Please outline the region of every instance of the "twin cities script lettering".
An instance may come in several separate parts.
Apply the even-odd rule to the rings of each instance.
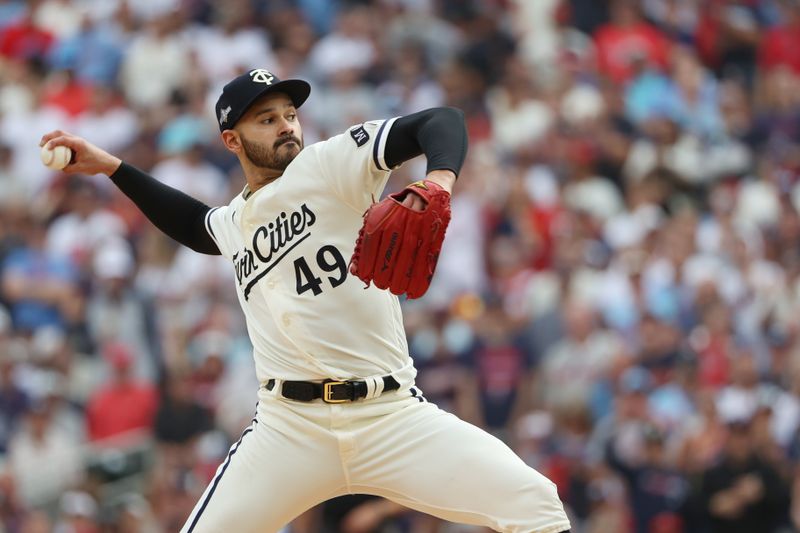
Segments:
[[[305,203],[299,209],[289,214],[282,212],[272,222],[258,227],[254,233],[250,247],[233,255],[232,259],[234,264],[237,280],[240,287],[246,282],[244,293],[246,300],[254,284],[276,266],[285,255],[309,236],[311,232],[305,233],[307,229],[315,223],[316,217],[313,212]]]

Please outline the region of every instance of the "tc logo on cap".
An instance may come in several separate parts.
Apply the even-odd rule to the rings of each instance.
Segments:
[[[254,83],[264,83],[268,85],[271,85],[274,78],[274,75],[265,69],[257,69],[250,71],[249,75]]]

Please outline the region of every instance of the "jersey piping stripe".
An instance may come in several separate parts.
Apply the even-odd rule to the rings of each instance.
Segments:
[[[238,449],[242,442],[244,436],[253,431],[254,427],[257,423],[256,419],[253,419],[253,424],[243,432],[236,444],[231,449],[224,463],[216,476],[210,489],[197,513],[194,518],[187,532],[188,533],[192,533],[208,504],[225,472],[231,461],[232,457]]]
[[[414,397],[418,399],[420,403],[426,402],[427,401],[421,393],[421,391],[419,391],[414,387],[413,386],[410,390],[412,397]]]
[[[245,300],[247,300],[251,291],[253,286],[262,278],[271,271],[271,269],[277,265],[287,254],[304,240],[312,234],[309,232],[298,240],[287,249],[261,273],[252,279],[250,281],[244,289],[244,294]]]
[[[373,159],[376,166],[379,170],[385,171],[390,170],[386,164],[384,152],[388,135],[392,125],[397,117],[384,121],[381,125],[378,131],[377,136],[373,144]],[[384,136],[384,130],[386,133]]]
[[[376,140],[373,143],[373,160],[376,167],[380,170],[386,170],[381,164],[379,153],[379,146],[382,133],[386,125],[386,120],[381,125],[378,131]]]
[[[210,218],[213,212],[220,208],[218,207],[214,207],[208,211],[205,217],[205,224],[207,231],[216,243],[217,239],[211,225]]]

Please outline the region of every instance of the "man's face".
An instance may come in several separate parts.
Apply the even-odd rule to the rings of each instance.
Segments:
[[[295,108],[289,97],[281,93],[267,95],[256,101],[239,121],[235,129],[239,132],[245,155],[253,165],[259,168],[278,170],[283,171],[298,154],[303,147],[302,131]]]

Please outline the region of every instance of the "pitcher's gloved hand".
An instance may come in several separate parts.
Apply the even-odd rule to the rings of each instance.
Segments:
[[[349,272],[368,284],[372,282],[381,289],[388,289],[395,295],[406,293],[409,298],[418,298],[426,292],[432,279],[446,230],[451,217],[450,206],[450,193],[431,180],[422,180],[414,183],[402,190],[371,206],[364,215],[364,220],[349,267]],[[415,194],[424,200],[424,206],[420,212],[402,204],[408,194]]]

